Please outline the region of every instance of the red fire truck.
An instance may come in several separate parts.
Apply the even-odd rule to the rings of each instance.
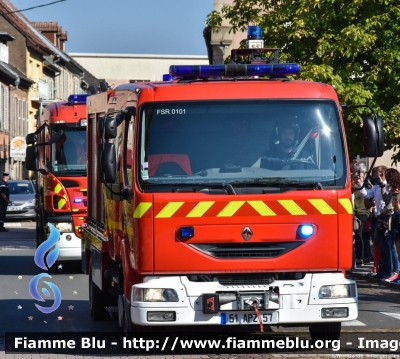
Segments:
[[[118,325],[130,332],[153,326],[248,325],[257,324],[259,319],[268,325],[309,326],[312,338],[339,338],[342,322],[356,319],[358,300],[356,283],[346,278],[345,271],[352,266],[352,245],[353,221],[349,164],[341,106],[334,88],[326,84],[292,80],[287,77],[299,71],[299,65],[265,61],[260,64],[260,49],[235,52],[236,63],[227,65],[193,66],[170,66],[170,81],[120,85],[111,92],[88,96],[88,222],[82,226],[82,268],[89,276],[90,312],[93,319],[99,319],[118,307]],[[375,157],[383,154],[382,123],[372,109],[373,116],[364,120],[365,155]]]
[[[52,224],[60,231],[59,252],[58,261],[81,260],[81,235],[78,231],[87,213],[87,184],[86,171],[87,167],[86,148],[86,100],[87,94],[70,95],[68,101],[56,102],[49,105],[43,109],[36,132],[27,136],[27,143],[34,145],[28,147],[29,156],[33,156],[32,160],[26,162],[27,169],[36,172],[37,184],[37,243],[38,247],[47,237],[48,223]]]

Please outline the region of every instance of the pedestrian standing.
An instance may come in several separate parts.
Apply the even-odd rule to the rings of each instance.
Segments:
[[[395,271],[397,270],[397,275],[399,272],[399,264],[397,248],[396,244],[400,243],[400,193],[393,193],[392,198],[392,203],[394,210],[394,212],[389,222],[389,240],[390,240],[389,244],[391,248],[391,258],[392,270]],[[392,280],[391,282],[396,284],[400,284],[400,279],[398,275],[397,278]]]
[[[372,206],[371,231],[374,248],[374,266],[372,272],[368,274],[371,276],[376,276],[378,271],[379,263],[381,263],[381,256],[380,245],[379,243],[385,233],[377,224],[380,219],[384,220],[389,218],[389,212],[386,210],[381,214],[387,204],[392,204],[389,198],[386,203],[381,194],[389,192],[389,187],[386,180],[385,173],[388,167],[384,166],[379,166],[374,168],[372,172],[373,178],[373,185],[371,189],[364,188],[359,191],[366,199],[365,203],[368,204],[367,209]],[[379,276],[384,279],[390,275],[390,273],[387,273]]]
[[[364,249],[364,264],[368,264],[370,263],[372,258],[371,247],[371,209],[369,209],[369,215],[367,219],[364,224],[362,231],[362,237]]]
[[[388,219],[384,218],[378,219],[378,227],[380,223],[382,228],[381,232],[383,235],[380,242],[381,256],[381,264],[379,272],[380,272],[382,276],[386,276],[384,280],[389,282],[396,281],[399,277],[399,266],[395,242],[392,235],[390,234],[393,220],[392,216],[394,211],[394,205],[398,202],[394,198],[392,202],[392,197],[396,197],[400,191],[400,174],[395,168],[390,168],[385,171],[385,176],[389,189],[388,193],[383,187],[382,196],[387,205],[381,212],[381,216],[388,216]],[[396,218],[394,222],[395,224],[398,220]],[[388,205],[389,199],[391,203]]]
[[[3,178],[0,182],[0,232],[8,232],[8,231],[4,226],[5,217],[8,204],[12,202],[9,199],[9,190],[8,186],[9,174],[7,173],[3,173]]]
[[[364,196],[360,193],[359,189],[362,185],[364,181],[363,175],[358,172],[352,174],[353,203],[354,211],[354,228],[353,226],[355,245],[356,261],[356,265],[360,266],[364,264],[364,260],[370,260],[370,258],[364,258],[365,249],[364,248],[364,244],[362,236],[362,233],[364,225],[369,216],[369,210],[365,207],[364,200]]]

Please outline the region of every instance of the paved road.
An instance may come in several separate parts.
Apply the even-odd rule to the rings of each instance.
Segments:
[[[44,272],[35,265],[33,258],[35,250],[35,230],[34,223],[7,223],[10,232],[0,234],[0,358],[59,358],[54,355],[49,356],[31,355],[19,356],[15,354],[4,354],[4,332],[97,332],[119,332],[116,320],[109,320],[94,322],[90,318],[88,310],[88,278],[80,272],[79,265],[65,264],[60,268],[55,264],[50,273],[52,277],[51,281],[61,289],[62,301],[60,306],[55,312],[48,314],[41,313],[35,306],[36,301],[31,298],[28,287],[30,281],[35,275]],[[377,282],[370,282],[358,279],[359,295],[359,317],[357,321],[350,322],[344,325],[343,331],[352,333],[363,332],[391,332],[400,327],[400,312],[399,295],[400,286],[395,288],[389,287]],[[364,268],[352,274],[360,278],[360,272],[369,270]],[[188,357],[213,357],[208,355],[187,356]],[[261,354],[254,354],[253,357],[261,357]],[[270,357],[264,354],[263,357]],[[400,354],[400,350],[395,353]]]

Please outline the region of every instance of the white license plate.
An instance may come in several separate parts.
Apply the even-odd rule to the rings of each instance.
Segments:
[[[258,317],[255,312],[224,312],[220,314],[220,325],[242,325],[259,324]],[[268,312],[260,312],[260,315],[263,321],[263,324],[278,324],[278,311],[270,311]]]
[[[7,211],[11,211],[9,212],[14,211],[21,211],[21,207],[7,207]]]

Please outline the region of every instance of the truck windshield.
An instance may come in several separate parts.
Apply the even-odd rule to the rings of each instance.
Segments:
[[[182,185],[182,187],[193,185],[228,185],[239,187],[271,186],[280,187],[297,184],[302,188],[306,184],[317,183],[319,188],[331,187],[344,188],[347,172],[342,128],[337,106],[333,100],[255,100],[251,101],[212,101],[155,103],[142,105],[139,126],[138,176],[141,187],[150,188]]]
[[[87,165],[86,148],[86,129],[71,129],[67,128],[59,141],[52,145],[51,154],[51,168],[53,173],[63,174],[68,175],[68,173],[73,174],[79,173],[80,174],[86,174]]]

